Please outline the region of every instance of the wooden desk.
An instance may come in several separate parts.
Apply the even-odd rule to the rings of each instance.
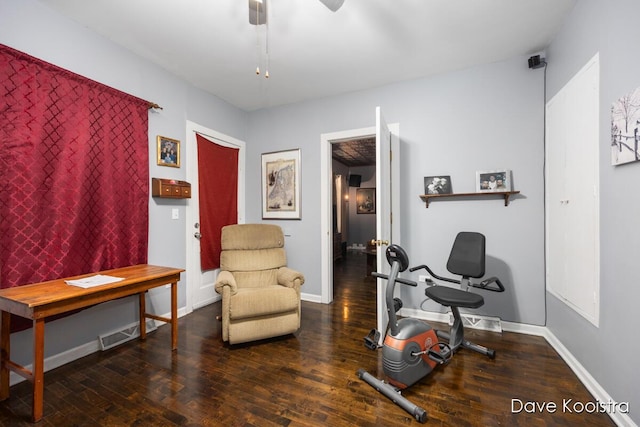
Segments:
[[[177,283],[184,270],[143,264],[61,279],[0,290],[1,325],[0,330],[0,401],[9,398],[9,370],[13,371],[31,381],[33,385],[33,401],[32,418],[35,423],[43,417],[44,335],[45,319],[50,316],[67,312],[123,297],[138,294],[139,304],[140,338],[146,339],[146,317],[172,324],[172,350],[177,349]],[[12,314],[33,320],[34,358],[31,372],[10,359],[10,322]],[[171,283],[171,318],[160,317],[146,312],[145,295],[148,289]],[[65,280],[89,277],[96,274],[108,275],[125,278],[124,280],[114,283],[92,287],[87,289],[67,284]]]

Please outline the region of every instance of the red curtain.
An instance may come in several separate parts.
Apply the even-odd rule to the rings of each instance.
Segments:
[[[200,224],[202,237],[200,241],[201,271],[215,269],[220,267],[221,237],[221,230],[223,226],[237,223],[238,149],[220,146],[196,133],[198,152],[198,176]]]
[[[0,164],[0,287],[5,288],[74,275],[147,262],[148,212],[148,103],[0,44],[0,143],[2,147]]]

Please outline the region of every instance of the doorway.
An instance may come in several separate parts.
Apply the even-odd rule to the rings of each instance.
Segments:
[[[332,188],[333,257],[334,263],[333,286],[334,296],[338,298],[337,291],[341,291],[342,296],[350,291],[341,287],[367,286],[376,287],[370,272],[375,271],[376,254],[369,242],[376,237],[376,211],[375,198],[376,176],[376,144],[375,135],[364,135],[356,138],[333,142],[331,146],[332,156],[332,174],[334,181]]]
[[[381,245],[386,244],[393,239],[394,243],[400,244],[400,175],[399,171],[400,151],[399,123],[395,123],[387,126],[383,118],[379,107],[376,107],[376,126],[337,132],[321,134],[321,155],[320,159],[321,181],[320,191],[321,207],[321,293],[320,302],[327,304],[333,302],[332,211],[332,186],[333,182],[332,153],[332,144],[376,135],[376,235],[377,243]],[[386,314],[382,309],[383,301],[380,300],[385,293],[378,289],[378,311],[377,315],[379,323],[383,322]],[[388,264],[382,262],[384,251],[378,251],[376,259],[376,269],[388,270]],[[392,221],[392,209],[396,220]]]
[[[238,149],[238,176],[237,201],[238,223],[245,223],[245,142],[187,120],[186,125],[186,161],[187,169],[186,173],[187,181],[192,184],[192,198],[188,199],[186,211],[186,246],[187,250],[186,261],[187,270],[186,279],[186,309],[188,314],[196,309],[217,301],[221,298],[214,290],[214,285],[219,269],[202,272],[200,262],[200,247],[198,238],[199,228],[198,169],[196,132],[212,142],[219,145]]]

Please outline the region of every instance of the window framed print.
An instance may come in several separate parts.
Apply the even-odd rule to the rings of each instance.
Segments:
[[[301,149],[296,149],[282,151],[262,153],[262,219],[301,219]]]

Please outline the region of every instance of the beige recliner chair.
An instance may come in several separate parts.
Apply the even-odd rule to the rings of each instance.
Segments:
[[[300,326],[300,288],[304,281],[304,276],[298,272],[286,267],[286,253],[284,247],[284,236],[280,226],[268,224],[237,224],[223,227],[221,235],[221,269],[215,285],[216,291],[222,295],[222,330],[223,340],[234,344],[289,334],[297,331]]]

